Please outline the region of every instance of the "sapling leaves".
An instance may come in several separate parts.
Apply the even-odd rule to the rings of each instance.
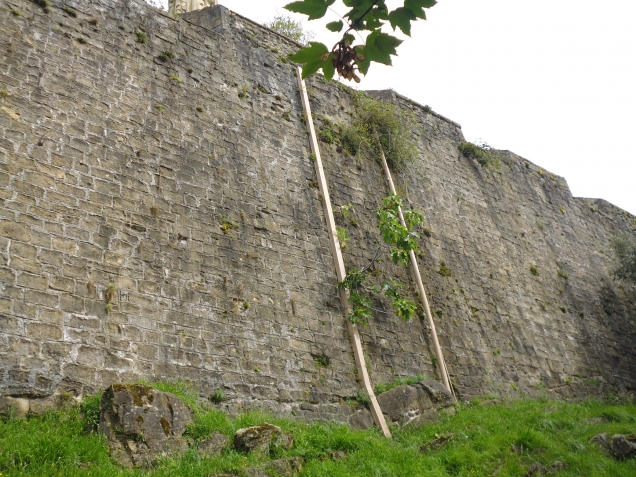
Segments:
[[[321,55],[321,62],[314,56],[310,58],[300,57],[292,60],[303,65],[303,79],[321,69],[329,80],[337,72],[343,78],[360,82],[359,72],[366,75],[372,61],[387,65],[392,65],[392,56],[397,56],[397,48],[403,41],[381,31],[387,20],[395,32],[397,28],[410,37],[412,22],[419,19],[426,20],[425,9],[430,8],[436,4],[436,0],[404,0],[403,5],[390,12],[384,0],[342,0],[342,4],[349,9],[339,20],[326,23],[326,29],[337,34],[344,30],[341,38],[331,50],[331,55]],[[336,0],[304,0],[293,2],[283,7],[290,11],[307,15],[309,20],[318,19],[325,16],[330,6],[334,4]],[[355,39],[351,32],[370,32],[363,44],[353,46]]]

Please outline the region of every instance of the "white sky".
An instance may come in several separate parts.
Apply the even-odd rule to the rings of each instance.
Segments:
[[[412,34],[398,49],[399,56],[391,68],[373,63],[359,89],[393,89],[461,124],[467,140],[481,139],[496,148],[510,150],[567,179],[574,196],[605,199],[636,215],[636,2],[624,0],[439,0],[438,4],[428,11],[428,21],[414,23]],[[282,8],[289,0],[219,0],[221,4],[260,23],[268,22],[277,12],[294,16]],[[324,28],[324,24],[339,17],[330,13],[326,18],[306,23],[306,29],[316,33],[316,40],[331,46],[339,39]],[[340,14],[347,10],[338,0],[333,6]],[[396,8],[399,0],[387,0],[388,8]]]

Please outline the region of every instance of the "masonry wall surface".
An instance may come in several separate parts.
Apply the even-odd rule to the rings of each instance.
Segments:
[[[206,395],[223,388],[231,407],[253,405],[333,418],[347,410],[340,402],[359,391],[319,196],[293,67],[285,58],[297,45],[219,6],[174,19],[138,0],[53,1],[49,14],[29,1],[0,0],[0,90],[8,91],[0,103],[0,395],[42,397],[65,389],[82,395],[121,381],[180,379],[193,382]],[[603,201],[572,198],[565,181],[508,152],[499,173],[492,173],[460,155],[461,129],[454,123],[392,92],[373,93],[415,113],[419,158],[395,179],[411,206],[423,211],[432,237],[423,236],[421,266],[455,387],[463,399],[484,393],[575,396],[636,389],[635,353],[636,291],[609,278],[608,242],[616,232],[636,229],[635,218]],[[333,146],[321,145],[334,206],[353,204],[355,211],[349,218],[337,217],[352,238],[344,252],[347,268],[364,266],[381,244],[374,213],[387,189],[377,162],[347,158]],[[435,375],[426,325],[419,319],[403,324],[385,303],[378,302],[376,317],[361,331],[372,382],[381,384],[402,376]],[[353,111],[351,91],[316,77],[308,80],[312,106],[317,116],[346,121]],[[398,276],[414,290],[408,272],[383,259],[376,267],[384,277]],[[437,273],[442,261],[452,270],[449,278]],[[63,4],[77,9],[77,19],[63,12]]]

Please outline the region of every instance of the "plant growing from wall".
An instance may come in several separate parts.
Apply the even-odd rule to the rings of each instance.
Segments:
[[[362,269],[349,272],[343,281],[339,285],[339,289],[345,289],[349,291],[352,310],[347,319],[356,324],[367,324],[372,315],[372,298],[382,293],[392,301],[392,306],[396,314],[405,321],[409,321],[415,314],[417,308],[415,303],[403,298],[400,291],[403,285],[395,280],[383,282],[379,288],[368,282],[368,272],[379,256],[379,252],[370,263]],[[392,261],[396,264],[407,265],[409,260],[409,251],[416,251],[418,247],[417,240],[420,236],[413,229],[423,223],[423,216],[417,212],[407,209],[403,210],[406,226],[402,225],[399,219],[398,209],[402,204],[402,200],[399,196],[392,194],[384,199],[377,213],[380,231],[385,241],[390,247]]]
[[[615,278],[631,282],[636,284],[636,236],[629,234],[622,234],[613,238],[610,244],[613,254],[613,258],[614,266],[611,272]]]
[[[315,35],[313,32],[304,30],[302,22],[296,21],[291,16],[276,14],[271,22],[266,22],[264,26],[299,43],[305,45],[314,39]]]

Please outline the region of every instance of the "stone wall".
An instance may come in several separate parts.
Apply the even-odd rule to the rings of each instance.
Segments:
[[[355,367],[339,299],[335,274],[309,147],[294,70],[285,58],[298,45],[219,6],[174,19],[139,0],[52,1],[49,14],[30,1],[4,0],[0,6],[0,89],[7,92],[0,104],[0,394],[40,398],[62,390],[84,395],[120,381],[183,379],[194,383],[206,395],[223,388],[231,408],[255,404],[282,411],[296,407],[299,414],[331,417],[347,412],[340,400],[358,393]],[[610,280],[608,242],[615,231],[635,229],[634,218],[605,202],[572,198],[565,181],[508,152],[500,173],[491,173],[459,154],[457,147],[463,137],[458,125],[392,92],[376,93],[415,113],[419,158],[395,179],[412,206],[424,211],[431,237],[422,236],[422,267],[452,379],[462,399],[489,392],[506,395],[555,393],[564,397],[635,389],[634,353],[635,289]],[[364,265],[381,244],[374,211],[387,191],[379,165],[372,160],[354,160],[323,143],[324,162],[335,206],[351,203],[356,210],[349,219],[338,218],[352,237],[344,253],[347,267]],[[380,301],[375,318],[361,332],[372,383],[384,383],[401,376],[435,375],[426,325],[419,319],[404,324]],[[316,77],[307,81],[315,114],[345,121],[352,112],[351,91]],[[382,260],[379,271],[411,284],[407,271]],[[450,278],[437,274],[442,260],[452,271]],[[63,12],[63,5],[74,7],[78,17]]]

